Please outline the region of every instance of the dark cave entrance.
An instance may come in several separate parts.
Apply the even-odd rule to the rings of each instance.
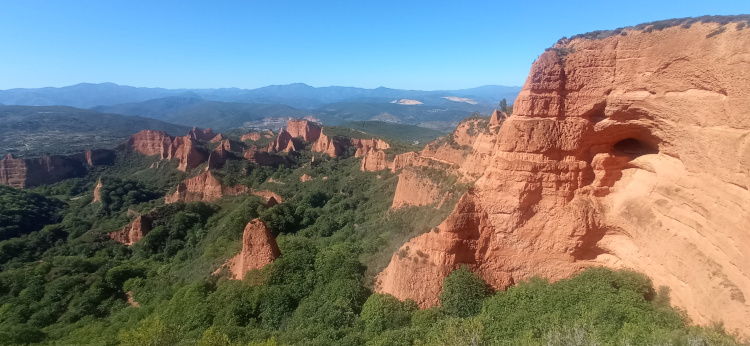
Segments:
[[[618,142],[613,145],[613,150],[615,155],[623,155],[633,157],[633,158],[649,154],[656,154],[659,152],[658,148],[647,143],[641,140],[634,138],[627,138]]]

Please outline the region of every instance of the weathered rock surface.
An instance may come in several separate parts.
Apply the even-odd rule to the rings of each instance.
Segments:
[[[33,158],[16,158],[10,154],[6,155],[0,162],[0,184],[21,188],[26,188],[58,182],[62,180],[82,176],[86,174],[91,166],[110,164],[114,161],[114,152],[110,150],[91,150],[83,153],[66,156],[56,155]]]
[[[165,197],[165,203],[185,202],[202,201],[207,202],[215,200],[227,195],[235,195],[247,192],[248,188],[244,185],[230,186],[223,186],[220,181],[215,178],[210,171],[205,171],[199,175],[186,180],[179,184],[174,194]]]
[[[348,139],[341,137],[331,137],[321,134],[319,138],[313,145],[311,149],[312,151],[326,154],[332,157],[338,157],[342,155],[346,149],[350,145],[350,141]]]
[[[253,132],[244,135],[239,139],[242,141],[248,140],[251,141],[257,141],[261,139],[261,134],[258,132]]]
[[[286,131],[294,138],[301,138],[307,142],[313,142],[318,140],[321,134],[321,128],[319,125],[307,120],[301,119],[294,119],[289,121],[288,120]]]
[[[413,169],[407,168],[402,171],[399,176],[399,180],[396,189],[393,202],[391,209],[397,209],[408,206],[422,206],[437,203],[441,197],[441,191],[439,185],[428,177],[417,174]]]
[[[188,133],[188,137],[189,137],[194,140],[204,142],[212,140],[216,135],[212,130],[211,128],[207,128],[203,130],[201,130],[196,127],[195,127],[190,131]]]
[[[300,181],[302,182],[306,182],[314,180],[313,179],[312,177],[306,174],[304,174],[300,177]]]
[[[99,178],[95,187],[93,194],[93,198],[92,203],[99,202],[101,202],[101,189],[103,185],[101,179],[102,178]]]
[[[139,216],[132,222],[120,230],[108,233],[110,238],[125,245],[130,246],[144,237],[152,230],[153,219],[146,215]]]
[[[125,143],[126,147],[147,156],[160,155],[161,160],[167,158],[170,147],[174,138],[170,136],[165,132],[161,131],[148,130],[144,130],[132,135],[131,135],[127,142]]]
[[[374,149],[369,151],[362,157],[361,168],[362,171],[367,171],[371,172],[388,169],[390,166],[386,159],[386,153],[381,150],[376,150]]]
[[[283,198],[279,195],[269,190],[250,190],[251,194],[264,198],[266,202],[265,207],[269,208],[283,202]]]
[[[281,254],[273,235],[263,221],[259,219],[255,219],[246,225],[243,233],[242,246],[241,252],[226,263],[229,268],[233,279],[242,280],[248,270],[259,269],[273,262]]]
[[[243,154],[244,158],[250,161],[259,165],[268,166],[273,166],[286,165],[287,163],[286,158],[275,154],[263,151],[260,151],[254,148],[246,149]]]
[[[386,142],[382,140],[373,138],[374,139],[351,139],[351,145],[358,149],[355,151],[355,157],[361,157],[367,155],[369,151],[374,150],[382,150],[389,149],[390,145]]]
[[[226,138],[222,135],[224,134],[219,133],[210,140],[211,143],[219,143],[225,140]]]
[[[514,113],[504,121],[497,135],[490,131],[471,145],[474,150],[460,167],[466,174],[478,176],[474,188],[461,198],[453,213],[435,231],[416,237],[404,245],[377,279],[376,290],[402,299],[411,298],[424,307],[436,304],[444,276],[464,263],[499,290],[536,274],[556,281],[592,265],[634,269],[650,276],[656,286],[669,285],[673,304],[685,309],[695,323],[723,322],[728,331],[750,336],[750,150],[750,30],[737,30],[736,23],[727,24],[722,32],[719,24],[697,23],[686,29],[679,26],[647,32],[634,29],[599,40],[577,39],[562,42],[539,57],[514,105]]]
[[[206,170],[222,168],[228,160],[243,156],[245,145],[241,143],[238,143],[228,139],[224,139],[209,155]]]
[[[178,169],[184,171],[192,169],[207,161],[208,155],[191,136],[187,136],[183,137],[179,137],[175,138],[171,146],[167,159],[171,159],[175,158],[179,160]]]
[[[297,151],[303,148],[302,143],[297,139],[292,137],[290,133],[283,129],[282,129],[277,137],[274,142],[270,143],[266,149],[267,152],[273,153],[284,152]]]

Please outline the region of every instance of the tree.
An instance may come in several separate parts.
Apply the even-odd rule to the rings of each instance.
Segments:
[[[504,97],[499,103],[500,111],[505,112],[507,112],[507,101]]]
[[[450,316],[465,318],[476,315],[481,311],[483,299],[486,295],[487,290],[485,281],[475,275],[465,265],[460,268],[452,272],[443,282],[443,291],[440,296],[441,305],[443,310]]]

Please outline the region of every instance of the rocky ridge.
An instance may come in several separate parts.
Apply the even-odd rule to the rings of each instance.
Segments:
[[[729,332],[750,336],[750,263],[748,254],[750,215],[750,122],[747,112],[750,107],[750,32],[735,24],[693,23],[689,28],[678,26],[655,30],[630,30],[598,40],[582,38],[563,40],[541,55],[533,65],[523,90],[514,103],[514,114],[504,120],[497,133],[490,128],[475,136],[468,156],[433,152],[431,159],[458,162],[462,176],[476,179],[474,188],[462,197],[453,212],[436,230],[417,237],[404,244],[377,279],[376,290],[403,299],[412,298],[422,307],[436,305],[444,276],[464,263],[499,290],[535,275],[554,280],[568,277],[591,265],[636,269],[652,278],[656,286],[669,286],[673,304],[685,309],[693,321],[701,324],[722,321]]]

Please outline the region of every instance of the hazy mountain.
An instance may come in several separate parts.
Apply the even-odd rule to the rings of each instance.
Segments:
[[[50,154],[76,153],[88,149],[113,147],[128,138],[131,134],[145,129],[162,130],[174,135],[183,135],[190,131],[188,127],[167,123],[159,120],[143,117],[101,113],[93,110],[82,109],[64,106],[0,106],[0,154],[11,153],[18,156],[28,156]]]
[[[173,96],[197,96],[210,101],[249,103],[282,104],[301,109],[314,109],[330,103],[341,102],[370,102],[374,99],[388,102],[398,99],[425,99],[429,104],[448,96],[454,96],[474,99],[480,103],[495,104],[502,98],[513,100],[520,90],[520,87],[490,86],[458,90],[428,91],[392,89],[382,87],[374,89],[335,86],[325,87],[314,87],[301,83],[282,85],[274,85],[253,89],[224,88],[220,89],[172,89],[123,86],[111,83],[94,84],[84,83],[60,88],[37,88],[0,90],[0,103],[10,105],[29,105],[33,106],[52,105],[64,105],[82,108],[90,108],[98,106],[109,106],[126,103],[134,103]]]

